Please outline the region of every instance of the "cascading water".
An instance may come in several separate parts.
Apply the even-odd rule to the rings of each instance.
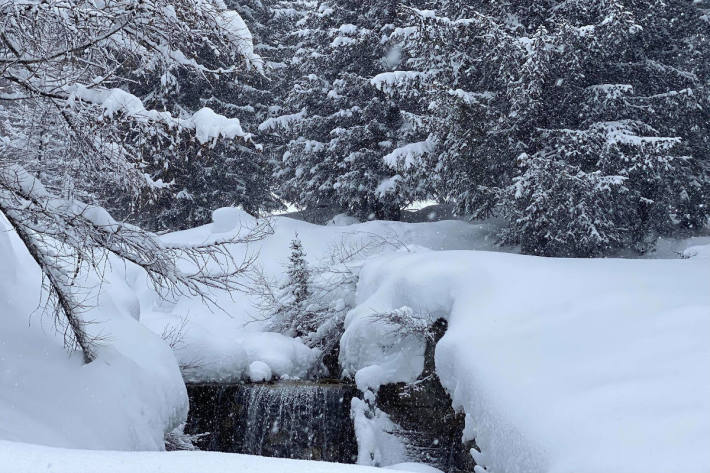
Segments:
[[[186,431],[190,433],[210,432],[198,442],[201,449],[208,450],[259,455],[275,457],[307,459],[351,463],[356,459],[357,447],[350,417],[350,402],[356,391],[352,385],[317,383],[293,382],[280,382],[272,384],[212,384],[188,385],[191,408]]]

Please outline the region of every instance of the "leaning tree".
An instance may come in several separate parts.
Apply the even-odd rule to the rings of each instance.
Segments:
[[[131,91],[140,87],[141,72],[160,77],[166,87],[181,70],[215,80],[235,76],[261,60],[254,52],[248,29],[237,12],[227,9],[221,0],[60,0],[48,2],[29,0],[0,0],[0,209],[41,270],[47,295],[59,324],[65,328],[68,343],[79,346],[87,363],[95,358],[95,347],[82,318],[83,304],[76,288],[78,277],[91,269],[100,274],[104,263],[116,257],[140,266],[160,292],[192,293],[209,299],[210,289],[239,289],[238,276],[246,270],[250,260],[234,261],[227,245],[254,240],[264,233],[265,226],[249,232],[196,245],[171,245],[141,228],[115,220],[98,203],[97,195],[124,192],[137,196],[152,192],[162,185],[144,172],[146,149],[180,149],[185,142],[208,149],[226,140],[254,146],[236,118],[227,118],[206,107],[177,114],[150,108]],[[200,61],[209,50],[210,64]]]

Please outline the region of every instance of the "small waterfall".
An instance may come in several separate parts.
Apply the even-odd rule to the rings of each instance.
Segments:
[[[226,385],[214,384],[188,385],[191,408],[187,426],[188,433],[210,432],[200,442],[200,448],[208,450],[259,455],[274,457],[306,459],[351,463],[356,459],[357,449],[351,420],[349,416],[350,402],[356,391],[353,386],[340,384],[293,382],[280,382],[272,384],[240,384]]]

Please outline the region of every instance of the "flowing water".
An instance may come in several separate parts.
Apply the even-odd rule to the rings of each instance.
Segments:
[[[350,402],[356,391],[352,385],[302,382],[280,382],[272,384],[200,384],[187,385],[191,408],[186,431],[190,433],[210,432],[199,441],[200,448],[207,450],[260,455],[274,457],[306,459],[351,463],[356,459],[357,449],[352,423],[349,415]]]

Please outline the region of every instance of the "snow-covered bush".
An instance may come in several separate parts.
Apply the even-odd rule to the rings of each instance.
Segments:
[[[339,373],[338,351],[345,315],[353,307],[359,270],[364,260],[388,247],[399,248],[404,244],[395,238],[388,238],[373,234],[367,234],[353,240],[346,234],[338,244],[333,245],[327,258],[309,265],[306,259],[306,253],[297,235],[290,245],[291,250],[287,271],[287,279],[280,283],[270,280],[260,272],[254,279],[253,290],[260,299],[259,308],[267,319],[267,329],[293,337],[298,337],[309,347],[318,349],[329,375],[335,376]],[[398,322],[392,318],[392,324]]]

